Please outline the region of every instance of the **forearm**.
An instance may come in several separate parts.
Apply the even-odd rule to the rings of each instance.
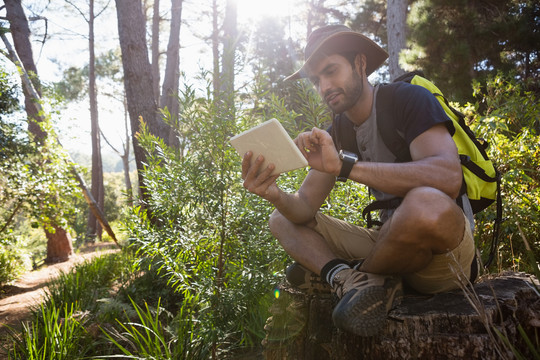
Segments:
[[[313,219],[317,211],[314,206],[310,204],[297,193],[292,194],[281,191],[279,198],[271,202],[278,211],[286,218],[293,223],[298,224],[303,224],[308,222]]]
[[[298,191],[293,194],[284,192],[279,189],[279,195],[272,199],[268,199],[275,207],[278,211],[290,221],[296,224],[305,224],[312,220],[332,189],[335,183],[335,177],[331,175],[313,169],[310,170]]]
[[[435,188],[445,193],[452,198],[457,198],[461,187],[462,175],[458,159],[453,160],[442,157],[434,156],[411,162],[405,163],[381,163],[359,162],[353,167],[349,179],[366,185],[380,191],[402,197],[406,195],[410,190],[417,187],[426,186]]]

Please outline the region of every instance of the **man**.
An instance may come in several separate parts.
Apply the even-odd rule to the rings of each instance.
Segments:
[[[422,87],[399,82],[390,104],[384,104],[392,109],[393,123],[408,144],[411,162],[395,163],[396,158],[384,144],[377,129],[377,94],[381,87],[373,87],[366,78],[387,59],[387,53],[372,41],[342,25],[331,25],[316,30],[310,35],[305,50],[305,65],[287,79],[309,78],[322,98],[336,116],[331,132],[315,128],[298,136],[295,142],[306,158],[311,168],[300,188],[293,194],[283,192],[275,183],[277,176],[270,176],[274,165],[260,170],[263,158],[259,156],[251,166],[252,153],[248,152],[243,158],[242,171],[245,188],[272,203],[276,209],[269,220],[270,230],[290,256],[298,263],[293,273],[305,268],[307,279],[310,271],[325,279],[340,300],[332,312],[335,326],[362,336],[373,336],[385,325],[387,314],[400,298],[402,290],[402,280],[415,290],[425,293],[436,293],[458,287],[458,279],[469,278],[474,255],[472,232],[472,215],[466,196],[460,196],[462,173],[456,147],[451,136],[454,127],[433,95]],[[366,229],[322,214],[319,209],[335,185],[336,179],[343,181],[348,180],[370,186],[377,199],[402,198],[398,208],[384,211],[380,218],[385,222],[379,229]],[[337,120],[350,121],[356,136],[357,148],[353,153],[343,152],[337,145],[344,139],[338,128]],[[455,201],[459,196],[464,205],[465,213]]]

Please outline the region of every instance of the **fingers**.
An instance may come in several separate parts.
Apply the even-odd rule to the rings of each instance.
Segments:
[[[254,154],[250,151],[249,151],[245,154],[244,154],[242,162],[242,179],[245,180],[248,172],[250,168],[251,164],[251,159],[253,155]]]
[[[298,136],[294,141],[297,146],[304,156],[307,158],[309,153],[313,151],[317,151],[319,147],[320,143],[319,139],[321,130],[315,127],[310,131],[304,132],[298,135]]]
[[[314,127],[311,132],[310,140],[314,143],[318,145],[322,145],[326,139],[330,136],[327,131],[322,130],[318,128]]]
[[[293,140],[300,151],[304,156],[305,157],[307,157],[306,144],[306,133],[301,133]]]
[[[268,175],[272,172],[275,167],[272,163],[263,171],[260,170],[264,162],[264,156],[260,155],[252,162],[253,152],[249,151],[243,156],[242,167],[242,179],[246,180],[249,178],[254,178],[258,175],[262,175],[263,172],[268,172],[268,174]],[[270,171],[267,170],[270,166],[272,167]]]
[[[253,154],[249,152],[244,155],[242,163],[242,179],[244,180],[243,185],[247,190],[264,198],[268,193],[268,189],[275,181],[279,176],[279,174],[275,175],[271,175],[275,168],[275,164],[270,164],[264,169],[262,169],[264,161],[264,157],[260,155],[252,162],[251,161]]]

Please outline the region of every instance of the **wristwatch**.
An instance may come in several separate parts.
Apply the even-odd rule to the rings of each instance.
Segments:
[[[337,178],[338,181],[346,182],[354,165],[358,160],[358,155],[354,153],[348,151],[342,150],[340,150],[339,155],[339,157],[342,161],[342,167],[339,175]]]

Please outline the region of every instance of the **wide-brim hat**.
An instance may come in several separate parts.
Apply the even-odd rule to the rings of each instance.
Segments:
[[[313,31],[308,38],[307,44],[304,50],[304,64],[300,69],[284,80],[295,80],[307,77],[307,67],[313,59],[322,54],[329,55],[346,51],[351,51],[356,50],[365,55],[367,63],[366,66],[366,74],[368,76],[381,66],[388,57],[388,53],[373,41],[362,34],[352,31],[349,27],[342,25],[329,25]]]

